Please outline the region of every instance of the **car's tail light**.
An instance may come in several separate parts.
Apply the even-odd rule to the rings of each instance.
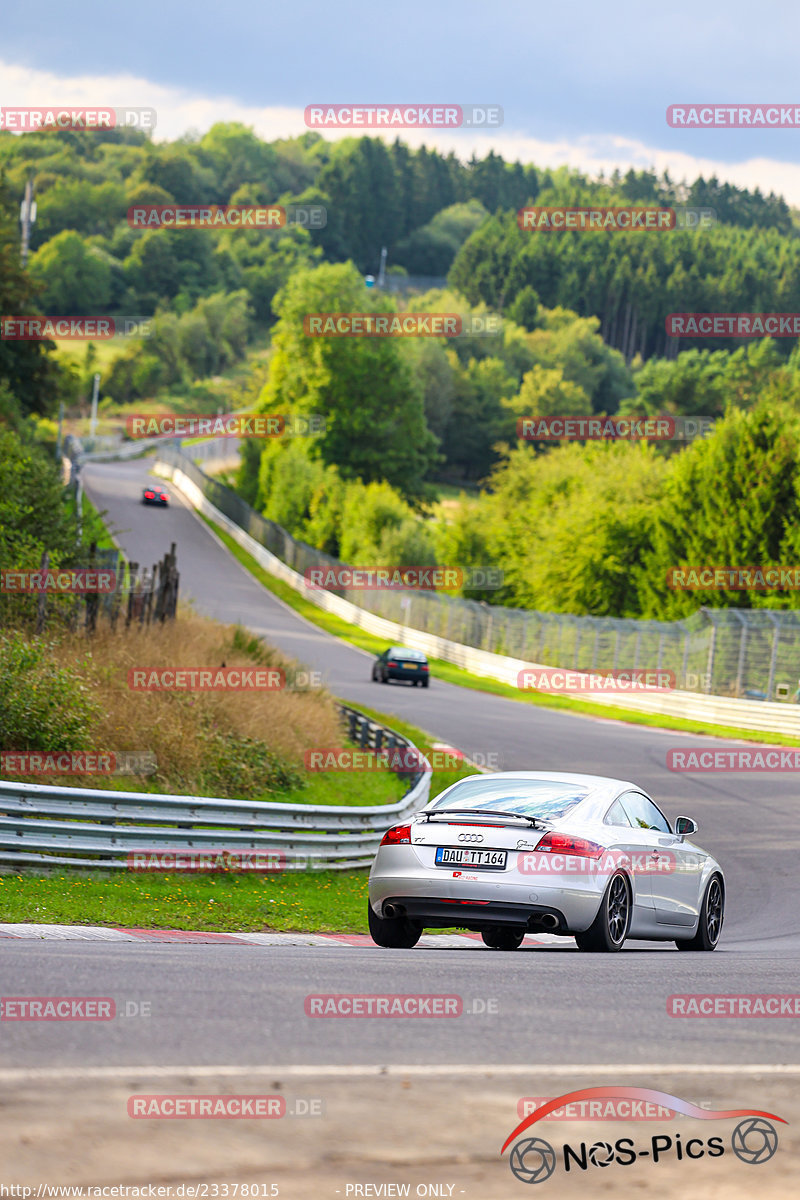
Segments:
[[[411,839],[410,837],[411,825],[399,825],[387,831],[381,841],[380,845],[388,845],[404,843],[410,843]]]
[[[567,854],[580,857],[599,858],[603,853],[605,848],[595,842],[579,837],[574,837],[568,834],[553,832],[548,832],[537,845],[536,850],[541,851]]]
[[[148,498],[154,498],[154,494],[152,492],[148,491],[146,492],[145,493],[145,497]]]
[[[390,660],[386,663],[387,667],[397,667],[398,665],[397,661]]]
[[[428,664],[423,664],[421,668],[424,671],[429,671],[429,667]]]

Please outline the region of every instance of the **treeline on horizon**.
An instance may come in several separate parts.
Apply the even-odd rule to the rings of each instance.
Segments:
[[[261,411],[326,415],[325,437],[247,444],[238,486],[248,500],[295,535],[337,557],[367,565],[401,562],[502,566],[507,586],[484,600],[551,611],[658,617],[682,615],[702,604],[794,606],[794,596],[668,593],[664,571],[681,563],[768,563],[792,551],[800,486],[795,417],[800,408],[800,355],[793,340],[663,342],[663,315],[672,310],[800,310],[799,239],[785,201],[710,180],[684,185],[641,171],[593,182],[575,172],[506,163],[497,155],[470,162],[365,137],[327,144],[317,133],[268,144],[240,125],[218,125],[202,136],[157,145],[130,130],[0,136],[0,305],[4,314],[155,313],[152,337],[131,344],[103,367],[102,394],[117,404],[198,394],[218,373],[246,360],[254,338],[270,333],[270,364],[255,366],[238,400]],[[410,300],[415,310],[503,315],[499,336],[446,339],[307,338],[301,319],[307,311],[395,311],[407,301],[364,285],[364,272],[376,273],[381,245],[388,247],[389,270],[450,278],[447,286]],[[599,414],[697,414],[722,419],[714,435],[693,445],[524,445],[516,437],[518,416]],[[85,392],[94,364],[91,346],[80,371],[53,353],[53,344],[0,341],[0,421],[19,435]],[[534,234],[518,230],[516,210],[528,204],[675,204],[715,209],[719,224],[707,231]],[[290,227],[277,231],[133,230],[126,221],[129,206],[171,204],[314,204],[326,207],[329,223],[319,231]],[[39,206],[28,271],[19,266],[18,200],[32,174]],[[449,512],[431,507],[441,478],[484,488]]]
[[[599,317],[602,337],[628,359],[676,352],[666,341],[663,318],[674,309],[706,311],[794,311],[800,298],[800,241],[784,199],[701,178],[688,185],[643,169],[592,181],[577,171],[508,163],[494,153],[462,163],[451,154],[363,136],[329,143],[314,131],[296,138],[265,142],[241,124],[217,124],[205,134],[157,144],[130,130],[64,131],[15,135],[0,131],[0,168],[16,210],[27,179],[32,177],[39,212],[31,234],[31,273],[41,284],[41,311],[68,316],[101,311],[148,315],[163,306],[183,314],[203,295],[246,289],[256,321],[272,322],[271,299],[297,265],[317,260],[354,262],[360,271],[377,274],[382,246],[387,248],[389,269],[414,275],[445,277],[471,301],[502,311],[514,306],[518,320],[539,303]],[[713,208],[718,224],[709,231],[558,234],[518,230],[515,212],[528,204],[635,204]],[[167,204],[316,204],[325,207],[328,220],[322,229],[286,228],[274,231],[130,229],[126,212],[134,205]]]

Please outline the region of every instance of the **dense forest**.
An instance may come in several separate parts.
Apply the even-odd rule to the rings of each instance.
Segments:
[[[793,595],[671,593],[664,584],[667,567],[687,562],[789,562],[800,525],[800,357],[794,340],[667,340],[664,320],[671,311],[800,312],[800,239],[793,214],[781,198],[707,179],[683,184],[645,170],[598,179],[488,157],[469,161],[366,136],[329,143],[316,133],[267,144],[241,125],[216,125],[203,135],[160,144],[127,130],[0,135],[0,306],[3,314],[114,314],[152,317],[150,337],[129,340],[102,364],[102,397],[116,407],[195,394],[201,383],[248,362],[254,344],[270,347],[238,399],[260,411],[326,415],[325,436],[247,444],[238,482],[246,499],[301,538],[351,562],[501,564],[507,586],[491,600],[546,610],[664,617],[689,612],[700,604],[794,604]],[[64,360],[52,343],[1,341],[0,346],[0,421],[13,438],[85,396],[95,353],[90,345],[82,368]],[[711,435],[694,443],[529,445],[516,438],[519,416],[600,414],[699,414],[718,421]],[[449,338],[311,338],[302,329],[307,312],[404,309],[503,317],[498,335]],[[711,229],[592,233],[521,231],[516,211],[532,205],[650,205],[713,208]],[[129,207],[173,204],[318,205],[326,210],[322,228],[288,225],[272,230],[131,228]],[[39,205],[26,269],[20,266],[18,203],[29,179]],[[442,479],[477,489],[446,515],[433,505]],[[364,274],[377,274],[384,246],[392,288],[365,288]],[[404,291],[405,275],[441,281],[427,292]]]

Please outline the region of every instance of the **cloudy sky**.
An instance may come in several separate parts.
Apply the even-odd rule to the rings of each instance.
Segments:
[[[4,106],[75,105],[138,105],[158,109],[157,138],[171,138],[225,120],[241,120],[269,139],[304,132],[304,106],[319,103],[397,103],[500,104],[505,123],[493,133],[401,131],[410,144],[426,142],[464,157],[494,149],[508,157],[553,166],[565,163],[589,171],[650,167],[685,179],[713,173],[738,185],[778,191],[800,207],[800,130],[672,129],[666,124],[666,106],[679,103],[763,103],[800,105],[798,58],[800,7],[796,0],[671,1],[665,4],[579,0],[405,0],[402,4],[376,0],[143,0],[123,5],[101,0],[39,0],[35,6],[7,6],[0,43],[0,101]]]

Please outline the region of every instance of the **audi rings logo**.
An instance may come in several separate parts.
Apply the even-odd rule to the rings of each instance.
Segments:
[[[483,835],[472,833],[462,833],[458,835],[458,840],[462,842],[481,842],[484,840]]]

